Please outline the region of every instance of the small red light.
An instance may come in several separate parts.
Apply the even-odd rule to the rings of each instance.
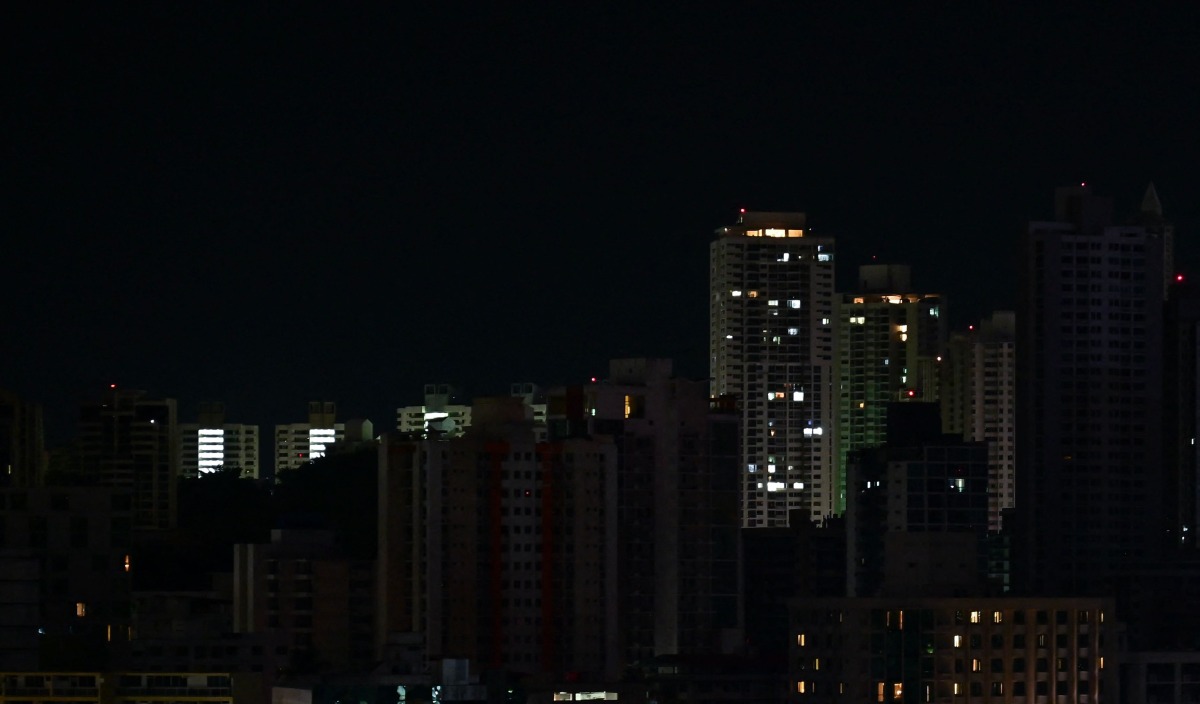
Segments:
[[[110,384],[110,389],[114,389],[116,388],[116,384]]]
[[[969,325],[968,328],[969,330],[973,331],[974,329],[974,325]]]
[[[1181,274],[1177,274],[1175,278],[1176,282],[1183,282],[1185,277]]]
[[[744,207],[739,209],[739,212],[743,214],[747,211],[746,210]]]
[[[908,397],[911,397],[909,398],[915,397],[915,391],[913,390],[908,390],[907,393]]]
[[[591,381],[592,383],[596,383],[597,381],[597,377],[593,377],[595,376],[591,377]]]

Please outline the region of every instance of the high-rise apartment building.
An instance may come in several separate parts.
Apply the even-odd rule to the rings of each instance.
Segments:
[[[461,435],[470,424],[471,404],[454,403],[456,395],[455,389],[447,384],[425,384],[423,405],[401,407],[397,409],[397,429],[402,433],[410,434],[416,437],[434,433],[444,437],[455,437]]]
[[[610,496],[605,510],[616,515],[620,652],[625,663],[648,661],[657,656],[719,653],[721,637],[738,628],[739,457],[736,413],[711,408],[706,382],[672,377],[672,360],[635,358],[611,360],[608,378],[583,387],[585,437],[610,438],[617,444],[618,462],[614,496]]]
[[[807,228],[805,213],[743,212],[735,225],[719,228],[710,247],[710,367],[713,396],[734,395],[740,405],[742,520],[745,527],[787,525],[791,509],[805,509],[810,520],[821,520],[837,511],[834,378],[835,348],[834,238],[814,236]]]
[[[336,404],[332,402],[313,401],[308,404],[308,422],[275,425],[275,478],[283,473],[301,466],[317,458],[325,456],[329,446],[346,440],[346,424],[336,422]]]
[[[11,392],[0,389],[0,486],[35,486],[39,484],[46,470],[43,415],[41,406],[23,399]]]
[[[850,452],[882,444],[886,432],[886,410],[889,403],[901,401],[936,401],[939,396],[939,368],[946,342],[945,305],[942,295],[913,292],[909,267],[902,265],[868,265],[860,267],[856,292],[841,294],[837,315],[838,345],[836,377],[839,391],[836,436],[839,467],[837,480],[838,512],[846,510],[846,463]]]
[[[397,644],[408,643],[416,662],[452,653],[487,665],[558,677],[573,671],[585,677],[618,677],[625,667],[666,655],[712,655],[738,631],[738,486],[737,420],[731,409],[711,409],[706,382],[672,377],[670,359],[612,360],[608,379],[594,383],[549,392],[551,439],[539,442],[527,401],[518,397],[477,398],[470,426],[461,437],[421,439],[399,433],[383,437],[380,448],[379,635],[383,658],[392,660]]]
[[[181,472],[185,478],[193,478],[226,467],[238,467],[243,478],[260,478],[260,459],[259,426],[253,425],[226,423],[224,405],[220,403],[203,403],[200,409],[198,423],[180,424]]]
[[[386,658],[389,644],[411,641],[419,662],[455,654],[488,667],[562,677],[569,672],[587,673],[590,678],[618,676],[616,576],[616,512],[606,509],[608,487],[616,478],[616,449],[611,440],[581,438],[538,444],[521,399],[496,396],[474,400],[471,427],[459,438],[422,440],[385,435],[380,444],[379,633]]]
[[[102,485],[131,490],[134,529],[166,529],[175,526],[180,455],[176,405],[175,399],[151,399],[144,391],[120,390],[113,385],[105,401],[82,405],[80,417],[80,469]]]
[[[1164,512],[1170,519],[1171,542],[1178,548],[1195,551],[1197,547],[1198,519],[1200,515],[1200,446],[1196,443],[1200,435],[1200,289],[1181,275],[1178,282],[1171,288],[1165,317],[1164,452],[1167,487]]]
[[[1010,311],[998,311],[965,332],[951,335],[943,365],[942,398],[943,426],[947,432],[961,434],[966,440],[987,442],[989,457],[989,531],[1000,531],[1003,512],[1015,506],[1016,430],[1016,387],[1015,314]]]
[[[1017,313],[1017,502],[1019,543],[1014,567],[1018,586],[1042,594],[1111,594],[1120,575],[1153,557],[1170,525],[1161,508],[1163,487],[1162,419],[1164,262],[1170,259],[1161,225],[1114,224],[1111,201],[1094,196],[1085,185],[1057,190],[1055,221],[1030,223],[1021,240],[1019,306]]]
[[[942,434],[937,403],[891,403],[885,440],[879,447],[856,450],[848,456],[849,497],[845,519],[847,539],[847,593],[852,596],[980,593],[983,589],[987,550],[988,482],[987,445],[963,441],[960,436]]]
[[[471,405],[467,403],[455,403],[457,393],[454,387],[447,384],[425,384],[423,405],[397,408],[397,430],[418,438],[434,435],[442,437],[454,437],[462,435],[471,424]],[[544,395],[540,387],[535,384],[526,382],[510,384],[510,395],[524,400],[535,426],[535,434],[540,442],[546,440],[546,405]]]

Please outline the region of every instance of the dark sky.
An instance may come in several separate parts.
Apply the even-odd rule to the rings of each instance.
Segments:
[[[739,208],[806,211],[815,230],[838,237],[841,280],[870,257],[911,264],[919,287],[947,292],[957,324],[1013,302],[1015,237],[1024,219],[1049,217],[1053,187],[1085,180],[1129,214],[1149,180],[1155,180],[1185,264],[1197,259],[1191,236],[1200,220],[1199,10],[1187,7],[1057,5],[1035,13],[979,3],[929,5],[934,11],[808,3],[672,3],[656,10],[572,2],[469,4],[387,12],[276,3],[249,8],[178,3],[6,10],[7,195],[2,257],[7,304],[0,339],[0,383],[46,404],[52,438],[70,435],[75,403],[111,382],[178,397],[187,420],[200,399],[224,399],[234,421],[268,424],[301,420],[307,399],[337,400],[343,417],[363,414],[388,427],[395,406],[418,402],[424,381],[460,382],[468,392],[493,392],[514,379],[560,384],[604,371],[609,356],[670,355],[685,375],[706,376],[707,243]]]

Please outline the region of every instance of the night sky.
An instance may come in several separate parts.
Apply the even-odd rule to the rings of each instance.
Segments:
[[[733,222],[738,208],[807,211],[814,230],[838,237],[840,290],[868,258],[912,264],[917,287],[947,293],[956,326],[1013,302],[1015,241],[1023,220],[1051,217],[1053,187],[1086,181],[1129,216],[1152,179],[1177,230],[1178,260],[1195,269],[1200,208],[1200,9],[1064,5],[1030,14],[996,3],[930,4],[934,11],[808,3],[675,3],[650,11],[604,3],[471,3],[378,13],[348,6],[156,4],[5,10],[6,202],[2,255],[6,301],[0,337],[0,384],[46,405],[51,440],[70,437],[76,404],[112,383],[179,398],[185,421],[202,399],[225,400],[231,422],[301,422],[308,399],[337,400],[342,418],[358,415],[390,428],[396,406],[418,403],[425,381],[459,382],[467,395],[503,390],[509,381],[569,382],[605,372],[608,357],[631,355],[671,356],[685,376],[707,376],[707,247],[715,227]]]

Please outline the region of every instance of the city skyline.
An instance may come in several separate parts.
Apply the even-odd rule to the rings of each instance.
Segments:
[[[1016,244],[1023,220],[1046,215],[1045,192],[1081,180],[1117,201],[1117,217],[1135,213],[1138,193],[1152,180],[1182,234],[1198,223],[1194,75],[1195,8],[1011,10],[957,7],[935,13],[765,6],[626,13],[606,8],[422,10],[417,14],[365,16],[352,11],[85,8],[67,17],[32,7],[16,18],[13,151],[11,284],[23,302],[10,308],[0,349],[0,384],[46,406],[50,440],[72,435],[78,404],[113,383],[180,400],[183,419],[203,401],[223,401],[235,423],[284,422],[312,399],[337,400],[343,417],[366,417],[385,428],[398,406],[418,403],[425,383],[456,383],[472,395],[530,379],[552,386],[601,375],[609,357],[670,356],[684,376],[706,377],[705,269],[712,229],[731,221],[738,208],[809,212],[814,232],[837,238],[842,281],[862,263],[908,264],[925,290],[945,292],[954,329],[1015,303]],[[1182,272],[1197,259],[1185,238],[1179,247]]]

